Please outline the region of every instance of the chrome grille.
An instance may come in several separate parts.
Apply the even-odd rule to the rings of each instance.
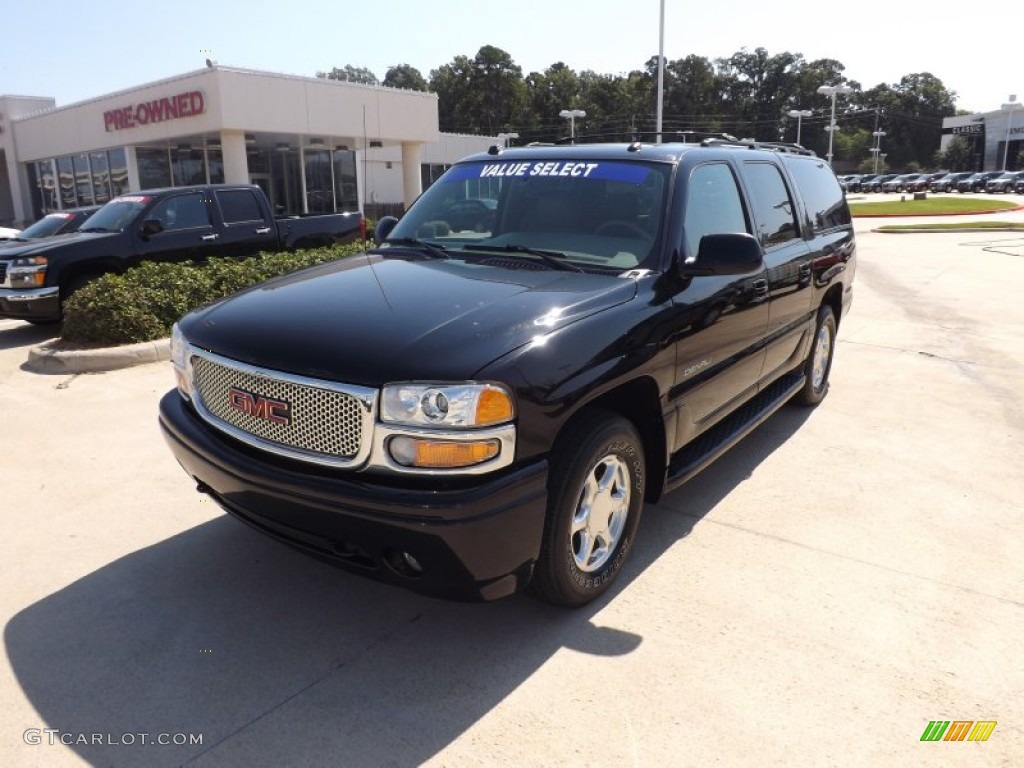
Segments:
[[[206,353],[195,353],[190,357],[197,408],[208,421],[243,440],[280,453],[323,463],[349,465],[364,459],[369,450],[374,391],[262,370]],[[279,403],[274,415],[284,414],[287,418],[268,418],[267,401]],[[236,390],[233,403],[230,390]]]

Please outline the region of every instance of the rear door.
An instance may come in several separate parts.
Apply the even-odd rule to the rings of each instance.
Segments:
[[[781,369],[786,370],[799,364],[808,336],[808,325],[813,299],[811,287],[811,247],[806,238],[809,223],[802,219],[790,183],[776,163],[766,160],[747,160],[742,163],[742,171],[749,197],[755,232],[764,250],[767,273],[769,308],[765,360],[760,378],[771,377]]]
[[[241,188],[237,189],[215,189],[214,196],[223,223],[218,253],[225,256],[240,257],[254,254],[262,250],[273,251],[278,249],[277,229],[273,220],[267,218],[269,213],[258,197],[259,192],[255,189]]]

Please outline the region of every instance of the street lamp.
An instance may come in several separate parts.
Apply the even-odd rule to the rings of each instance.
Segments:
[[[795,109],[787,111],[788,116],[792,118],[796,118],[798,122],[796,137],[796,144],[800,145],[801,131],[801,122],[803,117],[811,117],[813,113],[811,110],[799,110]]]
[[[833,145],[834,133],[836,129],[835,112],[837,94],[850,94],[853,90],[851,87],[843,85],[829,86],[823,85],[817,89],[817,93],[823,95],[831,97],[831,114],[830,125],[825,129],[829,131],[829,143],[827,156],[827,160],[830,166],[832,165],[833,153]]]
[[[505,148],[508,148],[509,144],[509,140],[516,139],[520,138],[518,132],[512,132],[510,133],[498,133],[496,137],[499,141],[502,141]]]
[[[875,139],[875,146],[869,150],[874,154],[874,173],[878,174],[878,163],[879,159],[881,138],[886,135],[886,131],[877,130],[872,133],[872,135]]]
[[[1009,102],[1002,104],[1002,109],[1008,112],[1007,119],[1007,129],[1004,150],[1003,169],[1004,173],[1007,170],[1011,128],[1014,109],[1022,104],[1017,102],[1015,93],[1009,96]]]
[[[559,117],[570,119],[571,137],[574,141],[575,135],[575,131],[574,126],[576,118],[584,118],[586,115],[586,111],[579,109],[574,109],[570,110],[560,110]]]

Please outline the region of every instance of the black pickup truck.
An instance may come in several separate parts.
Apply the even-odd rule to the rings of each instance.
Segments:
[[[364,233],[363,220],[359,212],[275,218],[263,191],[255,185],[205,185],[147,190],[115,198],[86,219],[77,232],[27,243],[6,245],[0,251],[0,317],[22,319],[34,323],[60,322],[63,302],[78,288],[103,273],[120,272],[144,260],[198,260],[218,256],[249,256],[261,251],[304,248],[356,241]]]
[[[184,316],[174,328],[170,350],[178,387],[160,401],[160,423],[168,445],[200,491],[261,532],[346,568],[432,595],[469,599],[495,599],[526,587],[555,604],[574,606],[593,600],[611,585],[631,550],[643,506],[695,475],[788,401],[815,406],[826,396],[837,328],[851,301],[857,253],[849,209],[835,175],[822,160],[796,147],[707,139],[699,144],[628,144],[495,148],[455,164],[399,220],[384,218],[377,225],[378,246],[366,253],[269,282]]]

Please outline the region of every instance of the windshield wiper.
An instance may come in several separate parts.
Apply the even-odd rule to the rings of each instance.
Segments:
[[[414,238],[395,238],[386,240],[381,244],[385,244],[415,249],[431,258],[450,259],[451,257],[447,249],[441,246],[436,245]],[[373,252],[381,252],[381,248],[375,248]]]
[[[476,250],[507,253],[522,253],[538,257],[546,264],[554,269],[566,271],[583,272],[586,271],[566,261],[567,255],[558,251],[538,249],[517,244],[497,245],[474,244],[465,245],[463,250]]]
[[[88,233],[109,233],[115,231],[102,227],[91,227],[78,230],[78,231]]]

